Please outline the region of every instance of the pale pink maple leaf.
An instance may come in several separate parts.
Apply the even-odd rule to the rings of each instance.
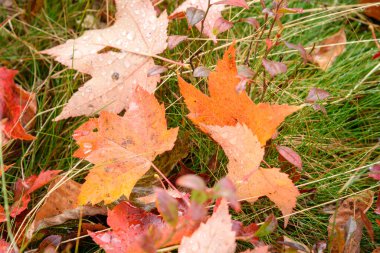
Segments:
[[[93,76],[90,80],[73,95],[56,120],[83,115],[90,115],[101,110],[118,113],[127,107],[132,93],[138,85],[151,93],[154,91],[159,80],[159,75],[148,77],[148,71],[155,65],[151,56],[164,52],[167,46],[167,32],[168,20],[166,12],[162,13],[158,18],[150,0],[116,0],[117,11],[115,24],[107,28],[86,31],[83,35],[75,39],[71,39],[56,47],[41,52],[51,55],[59,62],[71,68]]]

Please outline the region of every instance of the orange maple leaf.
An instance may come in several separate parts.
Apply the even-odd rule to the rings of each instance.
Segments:
[[[172,149],[178,133],[178,128],[167,130],[167,126],[165,118],[165,109],[163,105],[160,105],[154,96],[141,88],[137,88],[131,99],[128,109],[123,117],[117,115],[109,112],[102,112],[99,118],[92,118],[76,130],[74,134],[74,138],[81,147],[75,152],[74,157],[83,158],[96,165],[87,176],[86,181],[83,185],[78,200],[80,204],[85,204],[89,202],[95,204],[102,201],[106,204],[113,202],[123,195],[128,198],[135,184],[151,167],[151,163],[157,155],[166,151]]]
[[[215,72],[211,73],[209,77],[209,86],[210,98],[180,78],[179,83],[181,92],[190,111],[189,118],[205,132],[211,135],[214,140],[221,145],[229,159],[228,170],[228,177],[237,184],[237,193],[238,197],[254,203],[260,196],[266,196],[278,206],[284,215],[290,214],[295,205],[299,191],[285,173],[281,173],[279,169],[263,169],[259,167],[264,155],[264,150],[263,146],[272,135],[285,118],[302,107],[297,106],[281,105],[272,105],[265,103],[257,104],[253,103],[245,92],[239,93],[235,89],[239,82],[235,61],[235,51],[233,46],[226,51],[223,60],[219,61]],[[285,218],[286,225],[289,218]]]
[[[235,50],[233,45],[225,52],[223,60],[219,60],[215,71],[210,73],[208,90],[209,88],[210,97],[204,94],[193,86],[189,84],[179,77],[179,85],[183,96],[190,112],[189,117],[195,124],[216,125],[222,126],[227,125],[233,126],[238,122],[246,124],[258,138],[261,144],[264,145],[268,139],[272,136],[278,126],[284,121],[285,117],[300,109],[300,106],[279,105],[275,104],[263,103],[255,104],[245,92],[238,93],[236,89],[239,82],[238,74],[235,61]]]

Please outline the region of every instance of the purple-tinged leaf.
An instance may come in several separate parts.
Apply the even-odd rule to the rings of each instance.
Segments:
[[[186,40],[187,40],[188,36],[180,35],[172,35],[168,37],[168,47],[171,51],[173,49],[182,42]]]
[[[292,149],[288,147],[277,145],[276,148],[280,155],[290,163],[292,164],[299,169],[302,170],[302,162],[301,158],[298,154],[297,152],[296,152]]]
[[[266,59],[262,59],[262,63],[266,71],[273,77],[279,74],[286,73],[287,69],[287,67],[284,63],[272,61]]]
[[[147,76],[150,77],[156,75],[158,75],[167,71],[168,70],[167,68],[163,66],[156,65],[154,66],[150,69],[148,71]]]
[[[314,88],[311,88],[308,95],[305,100],[305,102],[310,103],[314,103],[318,101],[321,101],[327,99],[330,95],[330,93],[322,89],[317,88],[313,87]]]
[[[189,25],[192,26],[193,26],[201,21],[205,18],[205,14],[206,14],[204,11],[193,7],[190,7],[186,9],[186,17]]]
[[[376,203],[376,208],[374,212],[379,215],[380,215],[380,190],[379,188],[378,195]],[[380,224],[379,225],[380,227]]]
[[[323,112],[323,114],[327,115],[327,111],[325,107],[323,105],[317,104],[313,104],[312,107],[315,111],[319,111]]]
[[[243,18],[238,21],[249,23],[247,24],[249,24],[256,29],[259,29],[260,28],[260,24],[256,19],[252,17],[247,17],[249,18]]]
[[[369,177],[370,177],[376,180],[380,180],[380,163],[378,164],[376,164],[370,167],[369,170],[370,170]]]
[[[303,59],[305,65],[309,60],[311,63],[312,59],[312,58],[310,54],[308,54],[304,47],[300,44],[296,45],[285,41],[285,44],[288,48],[297,50],[300,54]]]
[[[253,70],[246,65],[241,65],[237,66],[238,73],[238,77],[242,78],[243,77],[249,79],[251,79],[254,75],[255,74]]]
[[[221,4],[240,7],[247,9],[249,9],[249,7],[245,0],[221,0],[223,1],[219,1],[213,4],[214,5]]]
[[[271,215],[267,217],[265,221],[255,233],[254,236],[258,237],[262,237],[266,236],[270,234],[276,229],[277,225],[277,221],[276,217],[272,214]]]
[[[208,77],[211,71],[207,68],[203,66],[200,66],[196,68],[195,69],[193,73],[193,76],[196,77]]]
[[[364,224],[364,225],[367,230],[369,236],[372,242],[375,242],[375,237],[373,227],[371,222],[368,218],[366,214],[361,210],[359,210],[361,219]]]
[[[159,188],[155,188],[155,192],[157,197],[156,202],[156,206],[159,212],[162,216],[165,221],[173,227],[177,226],[178,220],[178,203],[176,199],[169,195],[166,191],[166,190]]]
[[[271,17],[275,17],[275,14],[272,12],[273,11],[267,8],[264,8],[262,11],[263,14],[266,14]]]
[[[194,190],[202,191],[206,189],[207,188],[206,185],[201,177],[198,176],[193,174],[189,174],[187,175],[181,176],[181,177],[177,179],[176,184],[182,187],[188,188]]]
[[[216,35],[224,32],[228,30],[233,27],[234,24],[232,22],[228,21],[221,17],[215,21],[215,23],[213,29],[213,34]]]
[[[241,210],[240,206],[240,202],[238,200],[236,193],[236,188],[232,181],[224,176],[214,187],[214,193],[218,199],[219,198],[221,197],[226,199],[232,207],[237,212]]]
[[[236,88],[236,92],[239,93],[240,93],[246,89],[247,84],[249,80],[250,79],[245,78],[241,78],[241,79],[237,85]]]

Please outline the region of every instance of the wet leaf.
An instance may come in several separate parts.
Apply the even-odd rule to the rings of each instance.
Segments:
[[[91,115],[100,111],[106,111],[117,114],[127,107],[135,90],[138,85],[150,93],[154,92],[159,79],[158,75],[148,77],[148,72],[154,65],[152,55],[161,54],[167,47],[167,33],[168,19],[165,11],[158,18],[150,0],[116,0],[116,22],[111,26],[103,29],[86,31],[83,35],[75,39],[68,40],[63,44],[41,52],[50,55],[64,65],[92,76],[70,99],[59,116],[54,120],[59,120],[82,115]]]
[[[164,106],[159,104],[154,96],[141,88],[137,88],[123,117],[109,112],[101,112],[100,118],[92,118],[77,129],[75,131],[73,136],[80,148],[74,153],[74,157],[83,158],[95,165],[86,177],[86,182],[82,185],[80,194],[78,198],[79,203],[83,205],[89,203],[95,204],[104,201],[105,205],[111,203],[124,195],[128,198],[136,183],[150,168],[153,161],[157,155],[173,148],[179,128],[167,130]]]

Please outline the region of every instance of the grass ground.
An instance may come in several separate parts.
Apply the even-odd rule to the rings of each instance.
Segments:
[[[370,58],[378,51],[368,28],[368,22],[355,1],[334,1],[295,2],[290,5],[306,8],[305,14],[289,15],[283,19],[284,26],[283,39],[296,44],[300,43],[311,47],[313,43],[325,38],[344,27],[348,41],[345,51],[328,71],[324,72],[310,64],[303,65],[298,53],[281,46],[268,57],[273,60],[280,59],[286,62],[289,68],[286,76],[271,82],[264,98],[267,102],[302,104],[310,87],[322,88],[332,94],[326,104],[327,115],[307,107],[287,119],[281,128],[279,137],[267,146],[266,162],[273,166],[279,166],[274,144],[280,144],[293,148],[301,155],[304,166],[301,179],[297,184],[300,189],[313,189],[312,193],[303,193],[286,229],[279,228],[274,236],[267,238],[268,242],[275,240],[277,236],[286,235],[310,245],[321,240],[327,240],[327,228],[329,215],[322,212],[325,206],[337,203],[348,196],[366,189],[378,190],[378,184],[367,176],[369,166],[379,160],[380,116],[380,62]],[[36,17],[27,16],[18,11],[12,12],[0,7],[0,64],[21,71],[15,80],[26,89],[35,92],[38,98],[38,112],[36,116],[35,134],[38,138],[30,143],[11,142],[3,150],[3,158],[6,164],[16,164],[5,176],[8,187],[15,179],[50,169],[62,169],[80,181],[86,173],[86,164],[71,157],[76,145],[71,137],[73,130],[87,119],[83,117],[57,122],[53,122],[64,104],[88,77],[64,67],[38,52],[61,43],[82,33],[84,29],[81,24],[88,13],[105,22],[107,11],[114,12],[113,7],[106,9],[106,1],[62,1],[45,1],[45,6]],[[156,94],[159,99],[167,107],[167,118],[171,127],[180,126],[182,132],[188,132],[192,140],[190,154],[183,161],[187,166],[200,173],[212,174],[212,182],[226,173],[226,159],[222,151],[210,138],[203,134],[185,117],[187,110],[179,95],[174,67],[162,79]],[[185,21],[170,23],[170,34],[189,34],[192,39],[163,54],[168,59],[186,60],[200,48],[202,52],[194,62],[212,68],[228,44],[237,39],[238,61],[244,61],[250,41],[250,35],[257,36],[250,26],[239,23],[232,29],[224,34],[217,45],[208,40],[199,37],[198,30],[188,30]],[[237,215],[242,222],[262,222],[267,214],[273,212],[280,217],[278,210],[269,202],[262,200],[253,205],[244,204],[243,212]],[[251,9],[243,11],[237,8],[225,12],[225,17],[234,22],[243,17],[261,16],[257,1],[251,1]],[[376,246],[364,232],[361,252],[371,252]],[[178,69],[186,78],[203,89],[207,84],[204,80],[194,79],[184,70]],[[209,171],[208,162],[215,153],[221,163],[216,171]],[[258,85],[253,88],[252,99],[257,103],[260,99],[261,89]],[[369,219],[374,223],[376,216],[371,208],[368,212]],[[40,203],[42,195],[36,195],[31,206]],[[259,67],[258,62],[252,58],[250,62],[254,69]],[[96,250],[96,246],[89,241],[86,247]],[[169,1],[169,12],[174,9],[173,1]],[[380,235],[380,228],[374,225],[375,234]],[[0,233],[6,229],[5,225],[0,225]],[[265,51],[259,50],[258,57],[262,56]],[[2,195],[11,193],[3,191]]]

